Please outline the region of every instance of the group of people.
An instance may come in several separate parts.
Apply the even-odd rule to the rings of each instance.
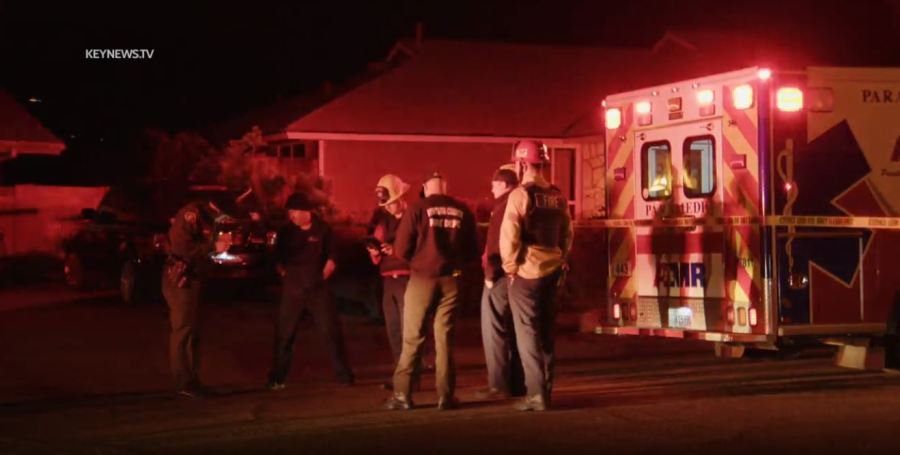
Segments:
[[[479,400],[523,396],[515,407],[520,410],[544,410],[549,406],[553,383],[555,302],[557,290],[566,272],[566,259],[573,237],[567,199],[542,176],[549,161],[548,147],[537,141],[524,140],[514,145],[513,162],[494,171],[491,186],[495,202],[483,251],[479,247],[474,214],[464,204],[447,194],[447,179],[438,172],[429,173],[422,181],[421,197],[411,202],[407,197],[410,186],[395,175],[385,175],[378,182],[374,193],[385,216],[379,217],[367,246],[372,263],[378,266],[383,282],[382,308],[395,367],[392,379],[383,386],[393,392],[383,405],[390,410],[411,409],[421,370],[428,320],[432,317],[435,355],[435,383],[440,411],[459,406],[455,393],[455,367],[452,344],[455,319],[458,312],[458,290],[464,267],[480,258],[485,277],[481,303],[481,321],[487,371],[487,386],[476,394]],[[288,199],[286,207],[290,223],[278,233],[275,250],[278,272],[283,277],[282,296],[277,310],[274,363],[265,386],[270,390],[283,390],[290,367],[295,334],[304,309],[310,312],[328,347],[339,381],[349,385],[355,381],[348,362],[336,308],[329,300],[326,283],[335,269],[330,227],[314,211],[316,205],[303,194],[297,192]],[[198,379],[196,320],[201,275],[191,269],[201,256],[213,249],[224,251],[228,244],[209,245],[207,230],[218,210],[210,203],[193,203],[180,210],[169,232],[171,248],[163,279],[163,291],[171,312],[170,362],[179,395],[198,397],[208,393]]]

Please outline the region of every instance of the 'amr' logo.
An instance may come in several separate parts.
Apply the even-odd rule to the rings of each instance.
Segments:
[[[654,287],[679,287],[683,288],[688,287],[698,287],[705,288],[707,284],[706,267],[704,263],[658,263],[656,270],[656,275],[654,281]]]

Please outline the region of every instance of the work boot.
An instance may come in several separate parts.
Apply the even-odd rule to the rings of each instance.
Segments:
[[[540,394],[528,396],[519,402],[515,406],[514,404],[514,409],[521,411],[543,411],[547,409],[546,399]]]
[[[412,409],[412,402],[411,398],[407,397],[404,393],[397,392],[384,403],[384,408],[388,410],[408,410]]]
[[[177,396],[182,397],[194,399],[198,399],[207,398],[213,395],[212,391],[206,387],[200,384],[194,384],[186,387],[182,389],[177,391]]]
[[[495,387],[486,387],[475,392],[476,399],[482,400],[503,399],[511,397],[508,392]]]
[[[459,400],[452,396],[443,396],[439,398],[437,405],[437,410],[441,411],[457,409],[459,406]]]

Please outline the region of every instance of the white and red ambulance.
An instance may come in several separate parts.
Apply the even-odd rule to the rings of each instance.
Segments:
[[[743,350],[743,346],[777,347],[782,340],[797,336],[827,337],[884,335],[897,325],[900,285],[900,68],[809,68],[804,71],[786,72],[754,67],[612,95],[605,100],[608,220],[596,223],[609,231],[608,310],[601,314],[596,333],[644,335],[704,339]]]

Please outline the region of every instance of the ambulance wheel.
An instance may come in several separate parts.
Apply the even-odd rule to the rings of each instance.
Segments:
[[[716,357],[721,358],[739,359],[743,357],[745,353],[745,346],[743,345],[730,343],[716,342],[715,345],[714,350]]]
[[[885,367],[893,369],[900,369],[900,292],[895,297],[893,306],[888,323],[888,330],[884,337],[885,349]]]

